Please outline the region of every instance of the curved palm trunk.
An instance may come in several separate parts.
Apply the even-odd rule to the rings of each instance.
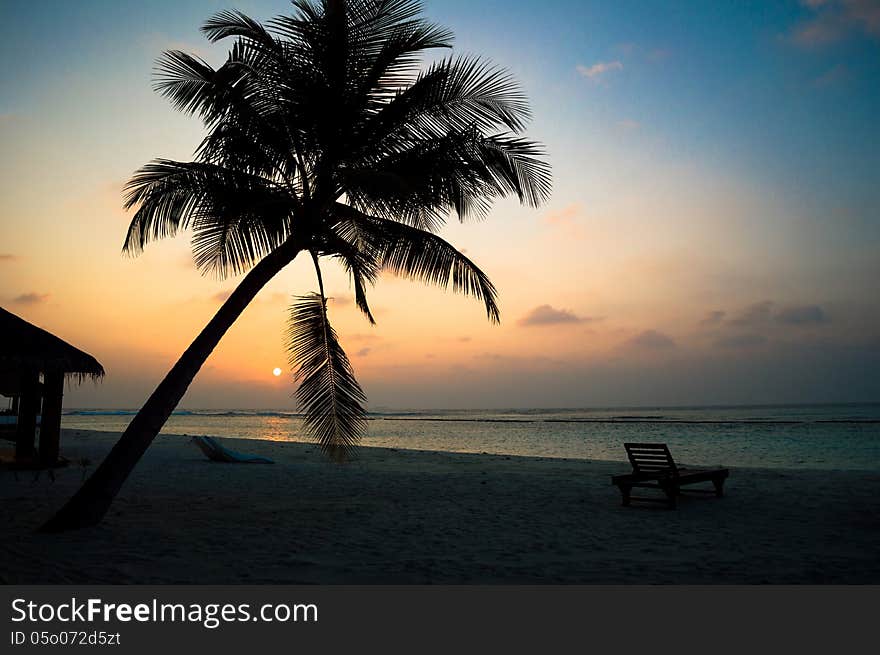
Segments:
[[[263,287],[294,258],[302,247],[289,240],[263,259],[250,271],[212,319],[175,364],[128,426],[105,460],[66,505],[40,529],[44,532],[56,532],[95,525],[102,519],[128,476],[161,429],[185,393],[195,376],[223,336],[246,307]]]

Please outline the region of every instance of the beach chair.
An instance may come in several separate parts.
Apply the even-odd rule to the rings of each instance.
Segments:
[[[612,476],[612,484],[617,485],[621,493],[623,506],[629,506],[632,500],[667,503],[670,509],[676,508],[676,497],[681,494],[681,486],[710,481],[714,487],[714,494],[718,497],[723,496],[723,485],[730,473],[727,468],[705,469],[690,469],[676,465],[666,444],[660,443],[625,443],[624,446],[633,469],[631,473]],[[631,497],[632,488],[645,488],[658,489],[664,492],[664,497]],[[713,493],[713,490],[695,489],[688,489],[697,493]]]
[[[195,436],[192,440],[205,455],[212,461],[226,463],[266,463],[268,464],[275,463],[271,460],[263,457],[242,454],[228,449],[224,447],[214,438],[207,436]]]

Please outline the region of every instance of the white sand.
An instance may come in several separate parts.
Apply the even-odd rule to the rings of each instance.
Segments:
[[[0,583],[875,583],[880,581],[880,474],[869,472],[734,469],[728,482],[726,498],[685,497],[674,512],[658,506],[623,508],[608,475],[626,470],[626,464],[363,448],[358,461],[342,466],[329,463],[312,445],[223,439],[227,447],[276,459],[275,465],[212,464],[184,437],[162,436],[153,444],[100,526],[62,535],[38,535],[33,530],[70,496],[82,481],[83,469],[76,465],[57,471],[54,483],[45,475],[0,470]],[[65,456],[99,461],[119,435],[66,430],[62,443]]]

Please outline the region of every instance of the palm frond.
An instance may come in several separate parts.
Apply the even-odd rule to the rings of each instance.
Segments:
[[[326,300],[321,294],[314,294],[296,297],[291,307],[287,335],[289,361],[300,384],[295,395],[303,412],[306,432],[318,442],[323,452],[339,461],[349,457],[366,430],[367,424],[365,407],[366,397],[327,317]]]
[[[369,252],[339,238],[333,244],[333,254],[340,262],[349,275],[353,287],[356,306],[364,315],[371,325],[375,325],[376,321],[370,309],[366,294],[366,284],[374,284],[380,270],[380,265]]]
[[[404,150],[378,153],[359,166],[343,168],[338,175],[351,204],[366,213],[400,221],[428,231],[436,231],[450,213],[455,212],[461,220],[486,217],[494,199],[515,194],[520,201],[537,206],[549,197],[552,186],[551,168],[544,159],[542,147],[529,140],[508,134],[485,136],[473,127],[462,131],[451,130],[441,136],[413,139]]]
[[[378,268],[406,278],[438,286],[445,289],[451,285],[453,291],[474,297],[484,303],[489,320],[494,323],[500,322],[500,311],[497,304],[497,290],[487,275],[468,258],[439,236],[435,234],[397,222],[364,214],[347,205],[337,203],[334,209],[340,221],[334,226],[339,239],[349,244],[354,244],[376,262]]]
[[[372,117],[363,133],[367,138],[363,143],[366,153],[371,149],[396,150],[408,143],[413,136],[421,138],[441,136],[451,131],[460,131],[475,127],[483,133],[497,132],[507,130],[517,133],[523,130],[530,117],[529,103],[515,79],[505,70],[477,57],[455,56],[438,61],[422,72],[412,84],[402,89]]]
[[[193,251],[196,263],[201,270],[213,272],[221,276],[244,271],[283,242],[292,232],[292,216],[295,206],[289,194],[260,177],[209,163],[156,160],[140,168],[126,186],[125,208],[137,207],[124,242],[124,251],[134,254],[140,253],[148,242],[175,235],[179,231],[193,227]]]

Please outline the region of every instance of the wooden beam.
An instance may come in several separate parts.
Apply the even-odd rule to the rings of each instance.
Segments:
[[[51,465],[57,462],[59,454],[61,429],[62,406],[64,385],[64,373],[57,373],[48,373],[44,374],[43,398],[39,445],[39,456],[42,463]]]
[[[22,372],[21,392],[17,422],[15,459],[31,459],[35,453],[36,417],[40,410],[40,390],[39,375],[37,371]]]

